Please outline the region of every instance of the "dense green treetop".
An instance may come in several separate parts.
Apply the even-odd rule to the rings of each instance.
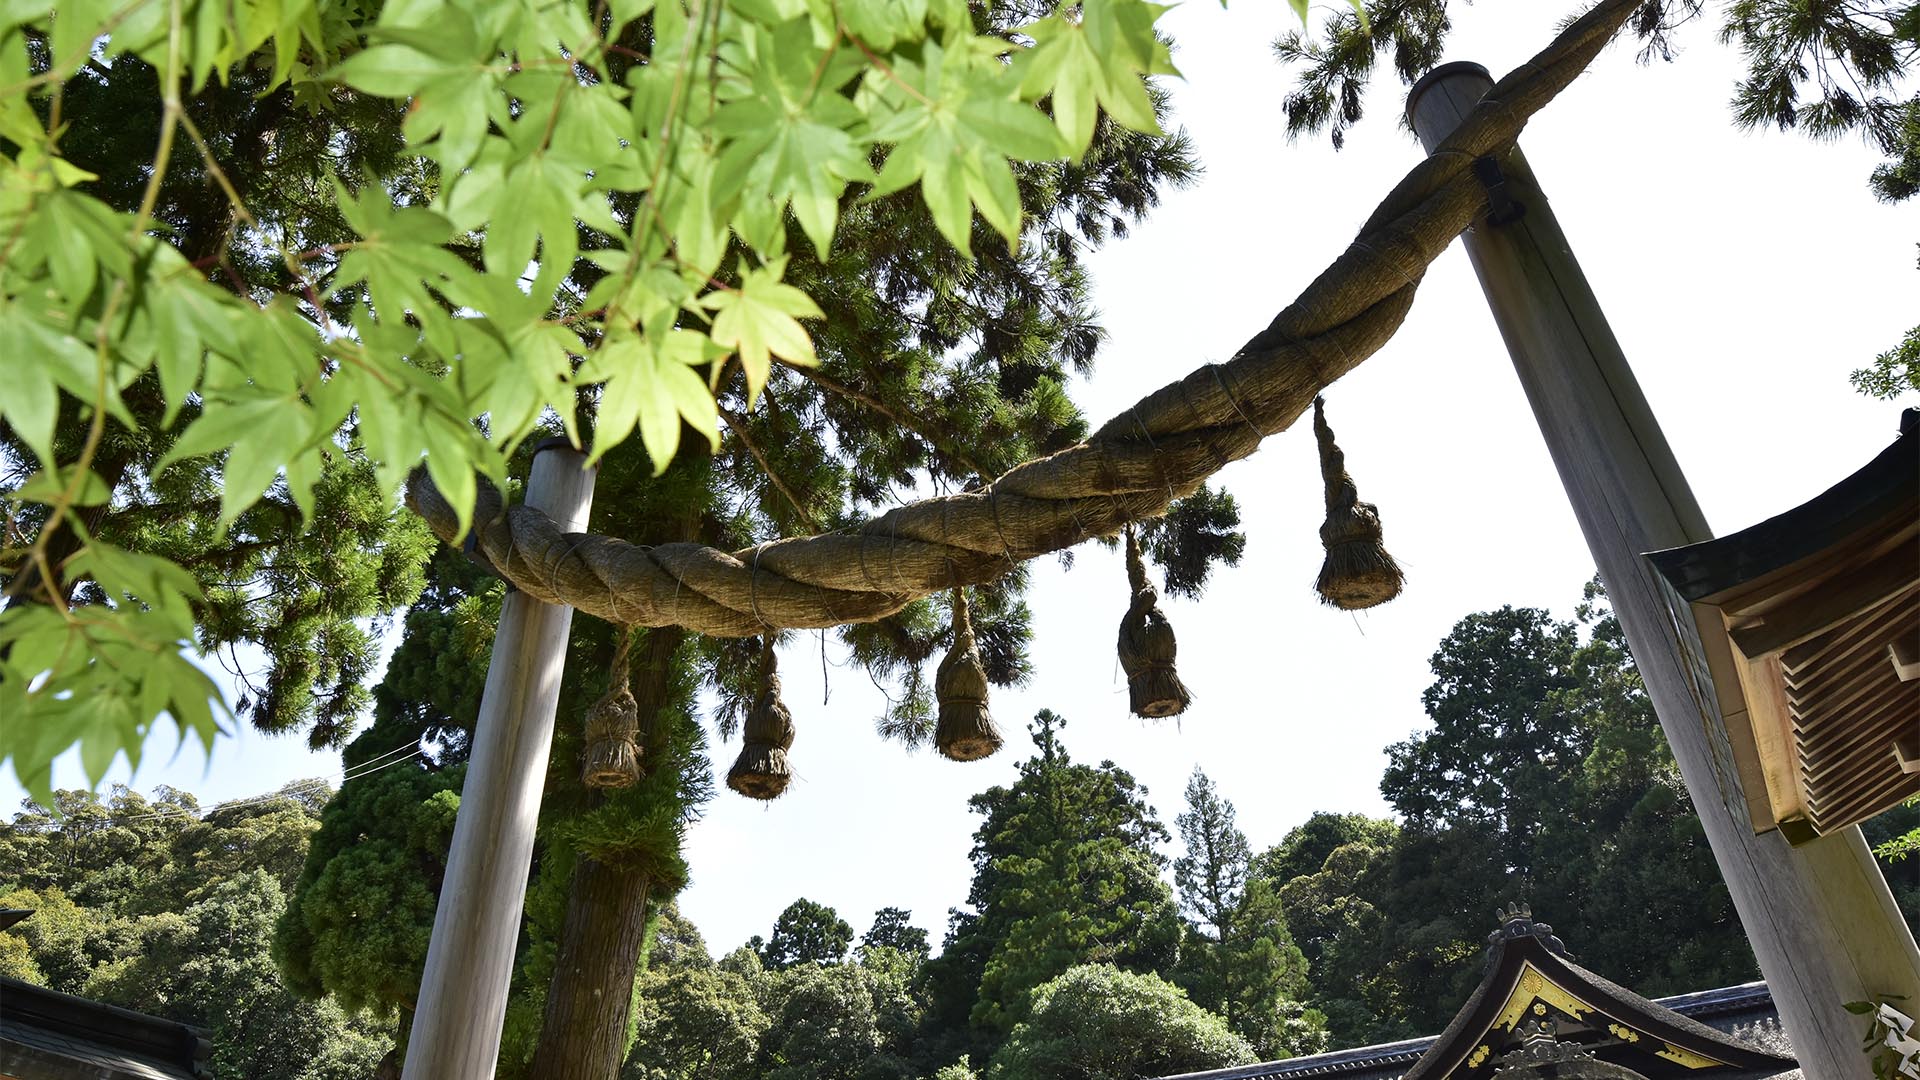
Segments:
[[[1029,729],[1039,753],[1020,764],[1017,782],[972,797],[969,805],[982,816],[970,857],[975,869],[968,897],[974,916],[957,922],[946,946],[955,968],[967,971],[970,1022],[987,1031],[1004,1033],[1026,1015],[1034,989],[1077,963],[1111,963],[1142,972],[1170,968],[1177,955],[1181,926],[1171,891],[1160,876],[1166,862],[1155,848],[1170,839],[1134,778],[1108,761],[1096,767],[1073,763],[1060,737],[1066,721],[1049,710],[1039,712]]]
[[[866,1073],[884,1043],[869,978],[859,965],[843,964],[803,964],[773,975],[774,1006],[769,1013],[772,1023],[756,1057],[755,1073],[770,1080],[854,1080]]]
[[[900,907],[886,907],[877,911],[869,928],[861,938],[860,949],[864,951],[879,948],[891,949],[910,957],[925,960],[931,952],[926,930],[910,924],[911,912]]]
[[[657,907],[649,926],[644,964],[648,970],[662,972],[712,967],[713,963],[702,934],[694,924],[680,912],[677,902],[670,900]]]
[[[1302,876],[1320,872],[1333,851],[1348,844],[1358,843],[1380,848],[1390,847],[1399,827],[1391,820],[1371,818],[1363,814],[1315,812],[1303,823],[1289,830],[1279,844],[1253,858],[1252,874],[1282,884]]]
[[[1390,761],[1380,789],[1409,828],[1431,830],[1454,825],[1484,829],[1501,841],[1504,866],[1532,866],[1540,810],[1566,791],[1566,779],[1590,748],[1591,732],[1566,716],[1568,695],[1580,686],[1572,661],[1578,643],[1573,625],[1557,622],[1545,610],[1507,608],[1468,616],[1456,625],[1431,659],[1435,682],[1423,693],[1423,702],[1434,727],[1388,749]]]
[[[291,987],[312,997],[330,993],[350,1009],[365,1009],[388,1016],[414,999],[426,953],[441,878],[459,804],[458,785],[465,771],[462,765],[441,771],[397,766],[349,783],[325,811],[294,893],[274,935],[274,956]]]
[[[32,909],[32,915],[0,936],[0,970],[13,977],[204,1028],[213,1044],[215,1074],[275,1080],[352,1080],[367,1077],[389,1044],[388,1031],[372,1018],[348,1015],[337,1003],[301,1001],[280,979],[270,954],[273,926],[281,913],[289,873],[295,873],[316,825],[314,799],[324,797],[323,785],[304,785],[292,791],[201,810],[191,794],[163,788],[152,801],[119,787],[107,801],[80,790],[58,792],[59,819],[31,804],[0,829],[0,906]]]
[[[777,919],[762,955],[765,965],[771,970],[781,970],[802,964],[829,964],[844,958],[853,940],[853,928],[829,907],[801,897],[783,910]]]
[[[651,968],[640,977],[636,986],[635,1035],[633,1048],[621,1072],[622,1080],[747,1080],[770,1022],[746,977],[707,966],[664,971]]]
[[[1221,1018],[1192,1003],[1178,988],[1152,974],[1134,974],[1103,963],[1074,966],[1035,989],[1030,1015],[1013,1029],[1004,1047],[992,1058],[988,1080],[1130,1080],[1249,1064],[1256,1060],[1252,1047],[1229,1029]]]
[[[267,946],[285,901],[279,882],[263,869],[256,868],[211,882],[200,899],[177,914],[149,916],[138,923],[136,953],[95,970],[84,989],[88,996],[206,1028],[213,1034],[213,1075],[255,1077],[261,1080],[340,1080],[368,1076],[388,1046],[381,1033],[367,1025],[352,1025],[336,1003],[302,1001],[279,980]]]

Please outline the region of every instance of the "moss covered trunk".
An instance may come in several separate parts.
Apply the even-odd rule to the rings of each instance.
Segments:
[[[529,1075],[544,1080],[615,1080],[625,1055],[634,984],[646,932],[649,896],[656,885],[647,869],[664,853],[635,851],[633,860],[597,860],[580,856],[571,875],[555,965]],[[687,634],[675,627],[651,630],[636,645],[630,664],[630,684],[641,723],[643,784],[679,784],[679,777],[654,775],[662,740],[648,735],[658,731],[658,715],[672,704],[676,656]]]
[[[635,975],[645,934],[650,877],[645,871],[582,858],[573,872],[555,971],[547,997],[542,1030],[529,1075],[548,1080],[614,1080],[624,1059]]]

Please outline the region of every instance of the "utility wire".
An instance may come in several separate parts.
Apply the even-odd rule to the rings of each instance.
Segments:
[[[362,778],[392,766],[411,761],[425,754],[428,747],[417,740],[396,748],[339,773],[293,780],[274,791],[239,799],[225,801],[203,810],[189,810],[178,807],[168,807],[130,815],[108,815],[87,820],[119,823],[126,823],[159,818],[202,817],[217,811],[241,808],[291,797],[300,789],[337,781],[341,783]],[[411,752],[382,764],[376,764],[410,748]]]

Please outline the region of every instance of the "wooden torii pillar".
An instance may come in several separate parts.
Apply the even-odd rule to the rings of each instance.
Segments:
[[[571,607],[545,604],[510,588],[502,608],[471,746],[468,766],[403,1069],[406,1080],[485,1080],[495,1073],[573,611]],[[524,504],[547,513],[566,531],[586,531],[596,475],[564,440],[552,440],[534,452]]]
[[[1864,1026],[1843,1004],[1894,993],[1920,1000],[1920,956],[1857,826],[1794,848],[1777,831],[1755,835],[1691,610],[1652,568],[1642,554],[1709,539],[1712,533],[1526,161],[1518,150],[1478,166],[1489,189],[1490,212],[1462,237],[1661,722],[1736,908],[1806,1075],[1814,1080],[1858,1080],[1870,1067],[1860,1045]],[[1484,67],[1456,62],[1436,68],[1410,89],[1407,118],[1430,153],[1494,83]]]

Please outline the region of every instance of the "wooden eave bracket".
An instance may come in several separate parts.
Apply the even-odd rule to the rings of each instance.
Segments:
[[[1899,679],[1904,682],[1920,679],[1920,644],[1913,641],[1896,639],[1888,644],[1889,658]]]
[[[1892,744],[1892,750],[1900,769],[1903,774],[1913,774],[1920,773],[1920,739],[1915,739],[1915,749],[1910,753],[1900,740],[1896,739]]]
[[[1778,828],[1778,817],[1756,731],[1757,718],[1749,703],[1754,692],[1746,661],[1729,636],[1726,616],[1718,605],[1697,600],[1690,605],[1706,666],[1717,699],[1722,726],[1725,731],[1750,824],[1757,835]]]

